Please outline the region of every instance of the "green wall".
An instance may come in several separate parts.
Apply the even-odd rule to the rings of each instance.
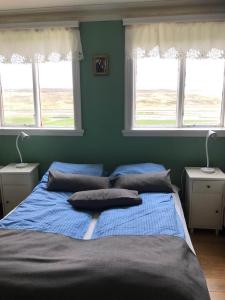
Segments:
[[[41,166],[40,170],[42,174],[53,160],[82,163],[98,163],[102,162],[109,171],[115,166],[119,164],[141,162],[159,162],[172,169],[172,178],[175,183],[180,185],[180,174],[184,166],[200,166],[205,164],[204,142],[204,138],[158,137],[123,137],[121,131],[123,129],[124,117],[124,30],[121,21],[110,21],[106,22],[91,22],[81,23],[81,35],[84,54],[84,59],[81,63],[82,118],[85,135],[82,137],[67,137],[57,136],[53,137],[45,136],[33,136],[23,143],[24,160],[31,162],[39,162]],[[15,147],[15,136],[0,136],[0,164],[6,164],[12,162],[18,161],[18,157]],[[210,151],[212,164],[220,167],[225,171],[225,138],[219,138],[210,142]],[[110,76],[94,76],[92,70],[92,56],[96,54],[109,54],[110,58]]]

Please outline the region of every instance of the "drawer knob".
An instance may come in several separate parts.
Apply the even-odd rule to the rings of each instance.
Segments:
[[[9,204],[9,201],[6,201],[6,204]]]
[[[217,210],[214,212],[217,214],[220,212]]]
[[[207,185],[208,190],[210,187],[210,185]]]

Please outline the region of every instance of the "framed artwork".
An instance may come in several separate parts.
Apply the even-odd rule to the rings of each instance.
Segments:
[[[108,75],[109,71],[109,59],[108,55],[97,55],[93,56],[93,71],[94,75]]]

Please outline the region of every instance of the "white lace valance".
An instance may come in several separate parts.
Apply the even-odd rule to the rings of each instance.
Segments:
[[[225,22],[190,22],[186,23],[176,22],[164,22],[162,23],[155,23],[139,25],[130,25],[126,26],[126,56],[131,57],[137,53],[144,56],[153,56],[157,55],[161,56],[172,57],[186,56],[193,57],[208,57],[225,58]]]
[[[6,29],[0,30],[0,62],[21,63],[25,63],[35,61],[41,62],[48,61],[57,61],[75,59],[82,59],[82,50],[79,29],[75,28],[39,28],[37,29],[20,29],[16,30]]]

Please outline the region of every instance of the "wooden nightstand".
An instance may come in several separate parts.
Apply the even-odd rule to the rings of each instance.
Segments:
[[[186,209],[188,220],[188,225],[192,232],[196,228],[215,229],[217,234],[222,227],[223,221],[223,205],[224,207],[223,198],[225,182],[225,175],[220,169],[216,168],[216,173],[208,174],[201,171],[201,168],[193,167],[186,167]]]
[[[33,189],[38,182],[38,168],[39,164],[35,163],[29,163],[27,167],[21,168],[16,168],[16,164],[10,164],[0,169],[0,181],[2,198],[3,212],[4,216],[10,212],[14,208],[31,193]]]

